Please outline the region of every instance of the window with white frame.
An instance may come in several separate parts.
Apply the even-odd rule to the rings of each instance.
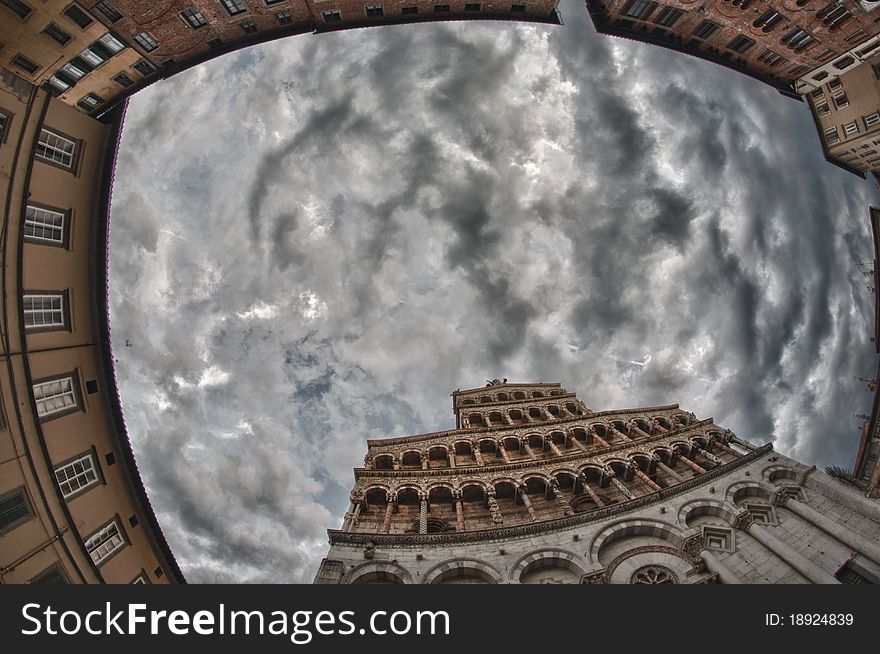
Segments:
[[[857,123],[854,121],[843,125],[844,133],[848,136],[850,136],[858,133],[859,131]]]
[[[826,128],[824,132],[826,141],[828,145],[834,145],[840,142],[840,138],[836,126],[831,126],[833,127]]]
[[[243,13],[247,11],[247,5],[241,0],[220,0],[229,15],[234,16]]]
[[[817,112],[820,117],[826,116],[830,114],[830,108],[826,100],[822,99],[821,101],[817,101],[815,105]]]
[[[66,328],[66,321],[65,301],[63,293],[32,293],[24,293],[22,302],[25,328],[31,330],[46,330]]]
[[[38,416],[44,418],[78,409],[78,399],[74,379],[72,375],[53,380],[35,383],[33,387],[34,400],[36,404]]]
[[[863,119],[866,130],[875,125],[880,124],[880,112],[876,112],[869,115],[864,116]]]
[[[626,16],[646,21],[649,16],[657,7],[657,3],[650,0],[631,0],[623,8],[622,13]]]
[[[120,528],[115,519],[107,525],[103,527],[85,540],[85,546],[95,564],[99,565],[120,549],[125,546],[125,541]]]
[[[67,225],[67,214],[61,211],[34,206],[29,204],[25,213],[24,224],[24,234],[25,240],[37,243],[50,243],[56,245],[64,245],[67,240],[65,236],[65,229]]]
[[[65,499],[69,498],[90,487],[98,484],[100,480],[92,454],[88,452],[72,461],[55,469],[56,480]]]
[[[75,161],[76,147],[76,142],[46,128],[42,128],[35,152],[37,157],[45,161],[59,165],[65,168],[72,169]]]

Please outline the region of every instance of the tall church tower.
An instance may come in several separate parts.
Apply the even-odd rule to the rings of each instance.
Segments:
[[[880,506],[839,481],[773,452],[770,445],[758,447],[676,405],[594,412],[558,383],[516,384],[496,379],[479,388],[454,391],[455,430],[369,441],[364,467],[356,469],[350,507],[339,530],[329,530],[331,548],[316,576],[315,583],[837,583],[843,581],[880,581]]]

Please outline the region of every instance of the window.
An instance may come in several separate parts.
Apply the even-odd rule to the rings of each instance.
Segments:
[[[31,579],[29,583],[34,584],[50,585],[51,584],[67,584],[69,583],[67,578],[58,564],[54,564]]]
[[[863,117],[864,123],[866,130],[875,125],[880,124],[880,112],[876,112],[874,113]]]
[[[450,5],[446,4],[442,4],[440,5],[435,5],[434,8],[434,12],[437,13],[449,13],[450,11]]]
[[[465,4],[465,11],[468,12],[477,12],[481,11],[481,4],[477,3],[469,3]]]
[[[276,4],[280,4],[284,2],[287,2],[289,0],[264,0],[267,6],[271,6]]]
[[[123,17],[108,0],[103,0],[94,7],[103,14],[107,18],[109,22],[114,23],[121,19]]]
[[[0,108],[0,143],[3,143],[5,140],[8,132],[8,128],[11,122],[11,114]]]
[[[24,294],[22,302],[25,328],[32,331],[49,331],[67,328],[67,318],[65,294],[57,292],[47,293],[38,293],[33,292]]]
[[[78,54],[76,59],[80,62],[84,62],[89,68],[90,71],[98,67],[103,64],[106,60],[100,53],[90,48],[86,48]]]
[[[514,13],[525,13],[526,9],[526,5],[522,4],[513,4],[511,7],[511,12]]]
[[[94,460],[92,452],[87,452],[62,465],[55,469],[55,474],[57,482],[65,499],[70,499],[102,481]]]
[[[776,53],[771,50],[767,50],[759,57],[759,61],[771,66],[777,65],[785,61],[780,55]]]
[[[851,56],[847,56],[837,61],[832,65],[838,70],[842,70],[848,67],[854,63],[855,59]]]
[[[156,70],[154,66],[149,62],[143,59],[132,65],[135,70],[145,77],[152,75]]]
[[[283,25],[287,24],[291,24],[293,22],[292,17],[289,11],[281,11],[275,14],[277,20],[279,24]]]
[[[251,34],[257,32],[257,27],[255,23],[251,20],[247,20],[240,23],[240,25],[245,34]]]
[[[834,102],[837,109],[841,109],[846,107],[849,105],[848,98],[844,92],[838,94],[834,94]]]
[[[245,3],[241,0],[219,0],[224,7],[229,15],[233,16],[245,13],[248,9]]]
[[[63,93],[71,87],[72,83],[63,78],[56,73],[56,74],[49,77],[47,81],[53,88],[57,93]]]
[[[678,9],[670,7],[663,7],[655,19],[656,23],[665,27],[672,27],[678,20],[682,16],[684,12]]]
[[[365,6],[366,15],[370,17],[376,17],[384,15],[384,10],[382,5],[375,6]]]
[[[831,2],[822,9],[818,11],[816,15],[817,19],[822,19],[822,23],[832,32],[847,22],[853,17],[849,10],[839,2]]]
[[[132,584],[139,585],[145,585],[149,583],[147,579],[146,574],[142,571],[130,583]]]
[[[836,127],[832,126],[833,127],[826,128],[824,132],[826,141],[828,145],[835,145],[840,142],[840,138]]]
[[[846,136],[850,136],[858,133],[859,131],[858,126],[856,121],[843,125],[843,129]]]
[[[782,38],[782,43],[787,44],[789,48],[795,49],[802,52],[808,46],[816,42],[816,39],[802,28],[796,27]]]
[[[402,15],[413,15],[418,14],[418,7],[416,6],[409,6],[407,7],[403,7],[401,11]]]
[[[147,52],[151,52],[156,49],[157,49],[158,45],[155,39],[147,32],[140,32],[133,37],[133,40],[142,48]]]
[[[111,33],[107,33],[102,36],[89,48],[93,50],[99,52],[108,58],[125,49],[126,45]]]
[[[115,519],[85,540],[85,546],[95,564],[99,565],[105,562],[115,553],[125,546],[125,539],[119,526],[116,519]]]
[[[209,49],[214,49],[220,47],[222,44],[222,40],[219,38],[212,38],[207,41],[207,46],[208,44]]]
[[[125,73],[120,73],[115,76],[112,79],[123,88],[128,88],[134,85],[135,81],[131,77]]]
[[[29,204],[26,208],[26,214],[24,226],[24,236],[26,241],[43,244],[66,246],[67,242],[67,227],[69,223],[69,212],[64,212],[57,210]]]
[[[709,20],[704,20],[696,27],[693,33],[693,36],[700,39],[707,39],[719,29],[719,25]]]
[[[94,21],[92,17],[80,7],[73,3],[62,12],[66,17],[83,29],[89,26]]]
[[[98,107],[104,103],[104,99],[92,92],[81,98],[77,104],[79,107],[87,111],[91,111]]]
[[[766,11],[762,14],[753,22],[753,26],[757,28],[761,28],[763,32],[768,33],[783,19],[783,16],[777,11],[771,9]]]
[[[72,39],[70,35],[59,27],[54,22],[50,22],[42,31],[42,33],[48,36],[62,46]]]
[[[829,76],[829,73],[825,71],[822,71],[815,75],[814,75],[812,79],[816,81],[821,81],[825,79]]]
[[[851,562],[847,562],[834,574],[835,578],[842,584],[868,584],[872,583],[869,579],[861,574],[853,567]]]
[[[341,22],[341,14],[339,10],[333,10],[329,11],[322,11],[322,17],[326,23],[337,22]]]
[[[830,109],[827,101],[823,99],[823,100],[816,102],[816,109],[817,113],[821,118],[830,114]]]
[[[17,15],[22,19],[26,19],[33,10],[30,6],[20,0],[0,0],[0,3],[9,10]]]
[[[181,14],[185,21],[194,29],[198,29],[207,25],[207,22],[199,10],[194,6],[184,8]]]
[[[69,62],[62,67],[56,74],[57,75],[67,77],[64,81],[68,81],[71,85],[86,75],[91,70],[84,61],[80,61],[78,57],[76,60]]]
[[[78,390],[72,374],[57,379],[35,383],[33,387],[34,398],[36,403],[38,416],[44,418],[61,415],[79,410]]]
[[[657,3],[647,0],[630,0],[624,7],[623,14],[630,17],[642,20],[646,20],[657,6]]]
[[[33,514],[23,487],[13,490],[0,496],[0,534],[5,533],[25,522],[31,518]]]
[[[57,133],[43,127],[35,152],[37,157],[42,160],[69,169],[74,167],[77,148],[76,142]]]
[[[727,47],[735,52],[742,54],[754,45],[755,41],[743,35],[739,35],[730,42]]]
[[[25,71],[29,74],[32,75],[39,70],[40,66],[28,58],[19,53],[14,56],[12,60],[13,65]]]

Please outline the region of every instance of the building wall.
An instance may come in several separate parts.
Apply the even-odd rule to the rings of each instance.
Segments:
[[[331,548],[316,577],[316,583],[635,583],[635,579],[648,583],[834,583],[864,580],[880,583],[880,505],[863,497],[856,488],[772,452],[771,446],[756,447],[706,419],[702,420],[674,405],[594,412],[558,384],[511,384],[496,379],[484,388],[453,392],[456,430],[369,441],[365,467],[356,469],[351,504],[340,529],[329,531]]]
[[[0,64],[34,85],[47,84],[60,99],[86,113],[97,115],[150,83],[227,52],[269,40],[310,32],[323,32],[356,27],[443,20],[501,19],[560,24],[555,8],[558,0],[494,0],[469,3],[458,0],[281,0],[166,0],[146,3],[141,0],[39,0],[10,0],[10,6],[0,3]],[[71,81],[61,69],[70,64],[82,67],[82,56],[96,41],[108,34],[124,47],[65,88]],[[52,23],[70,37],[63,46],[43,32]],[[79,15],[92,22],[82,28],[68,16],[72,6]],[[37,69],[28,70],[14,63],[18,54],[33,62]],[[23,8],[23,19],[11,6]]]
[[[112,373],[105,364],[108,336],[99,312],[105,304],[97,279],[104,275],[105,221],[101,199],[107,191],[121,115],[106,125],[12,75],[4,74],[0,86],[0,107],[7,119],[0,149],[0,181],[4,205],[3,241],[2,364],[0,372],[4,417],[0,431],[0,500],[14,498],[15,509],[25,514],[0,532],[0,583],[26,583],[55,566],[59,577],[69,582],[129,583],[140,577],[149,584],[183,580],[146,499],[124,432],[118,430],[113,411],[118,399]],[[76,144],[69,166],[49,163],[37,156],[44,127]],[[29,208],[53,209],[63,216],[65,237],[56,240],[34,237],[53,233]],[[108,541],[106,556],[93,556],[85,542],[115,520],[117,537]],[[63,297],[63,312],[31,312],[31,295]],[[47,391],[71,398],[72,406],[49,405],[42,399],[41,382],[61,379],[70,386],[46,386]],[[64,483],[61,471],[70,472],[75,480]],[[58,324],[42,324],[63,314]],[[92,467],[91,475],[81,466]]]
[[[859,174],[872,173],[880,174],[880,55],[834,77],[829,77],[827,82],[807,95],[809,103],[826,156]]]
[[[708,59],[753,75],[780,88],[791,87],[799,77],[845,54],[854,47],[880,32],[880,28],[874,19],[880,16],[872,4],[869,10],[853,0],[714,0],[662,0],[654,3],[644,0],[587,0],[588,8],[599,31],[653,43]],[[710,35],[700,38],[698,28],[706,20],[718,26]],[[736,39],[748,39],[750,43],[737,50],[733,45]],[[673,20],[670,8],[682,13]]]
[[[331,533],[331,548],[316,576],[316,583],[632,583],[633,574],[653,568],[673,572],[677,583],[836,583],[854,569],[864,579],[880,584],[880,509],[849,486],[764,448],[742,465],[674,497],[667,497],[635,509],[624,508],[601,519],[591,520],[589,514],[580,515],[580,524],[538,525],[521,535],[493,534],[460,542],[444,535],[415,535],[392,542],[378,535]],[[829,518],[872,555],[874,559],[793,512],[786,504],[797,501]],[[751,523],[747,504],[754,511],[764,509],[770,513],[770,523]],[[798,496],[798,500],[785,499],[788,493]]]

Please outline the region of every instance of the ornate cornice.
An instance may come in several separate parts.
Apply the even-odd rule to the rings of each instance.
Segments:
[[[671,487],[608,507],[598,508],[588,512],[534,523],[472,531],[431,534],[391,534],[344,532],[340,530],[328,530],[330,544],[341,544],[364,545],[369,542],[381,547],[392,547],[426,545],[452,545],[471,542],[508,539],[559,531],[621,515],[637,510],[661,500],[674,497],[706,484],[734,470],[754,461],[773,449],[769,442],[737,460]]]

